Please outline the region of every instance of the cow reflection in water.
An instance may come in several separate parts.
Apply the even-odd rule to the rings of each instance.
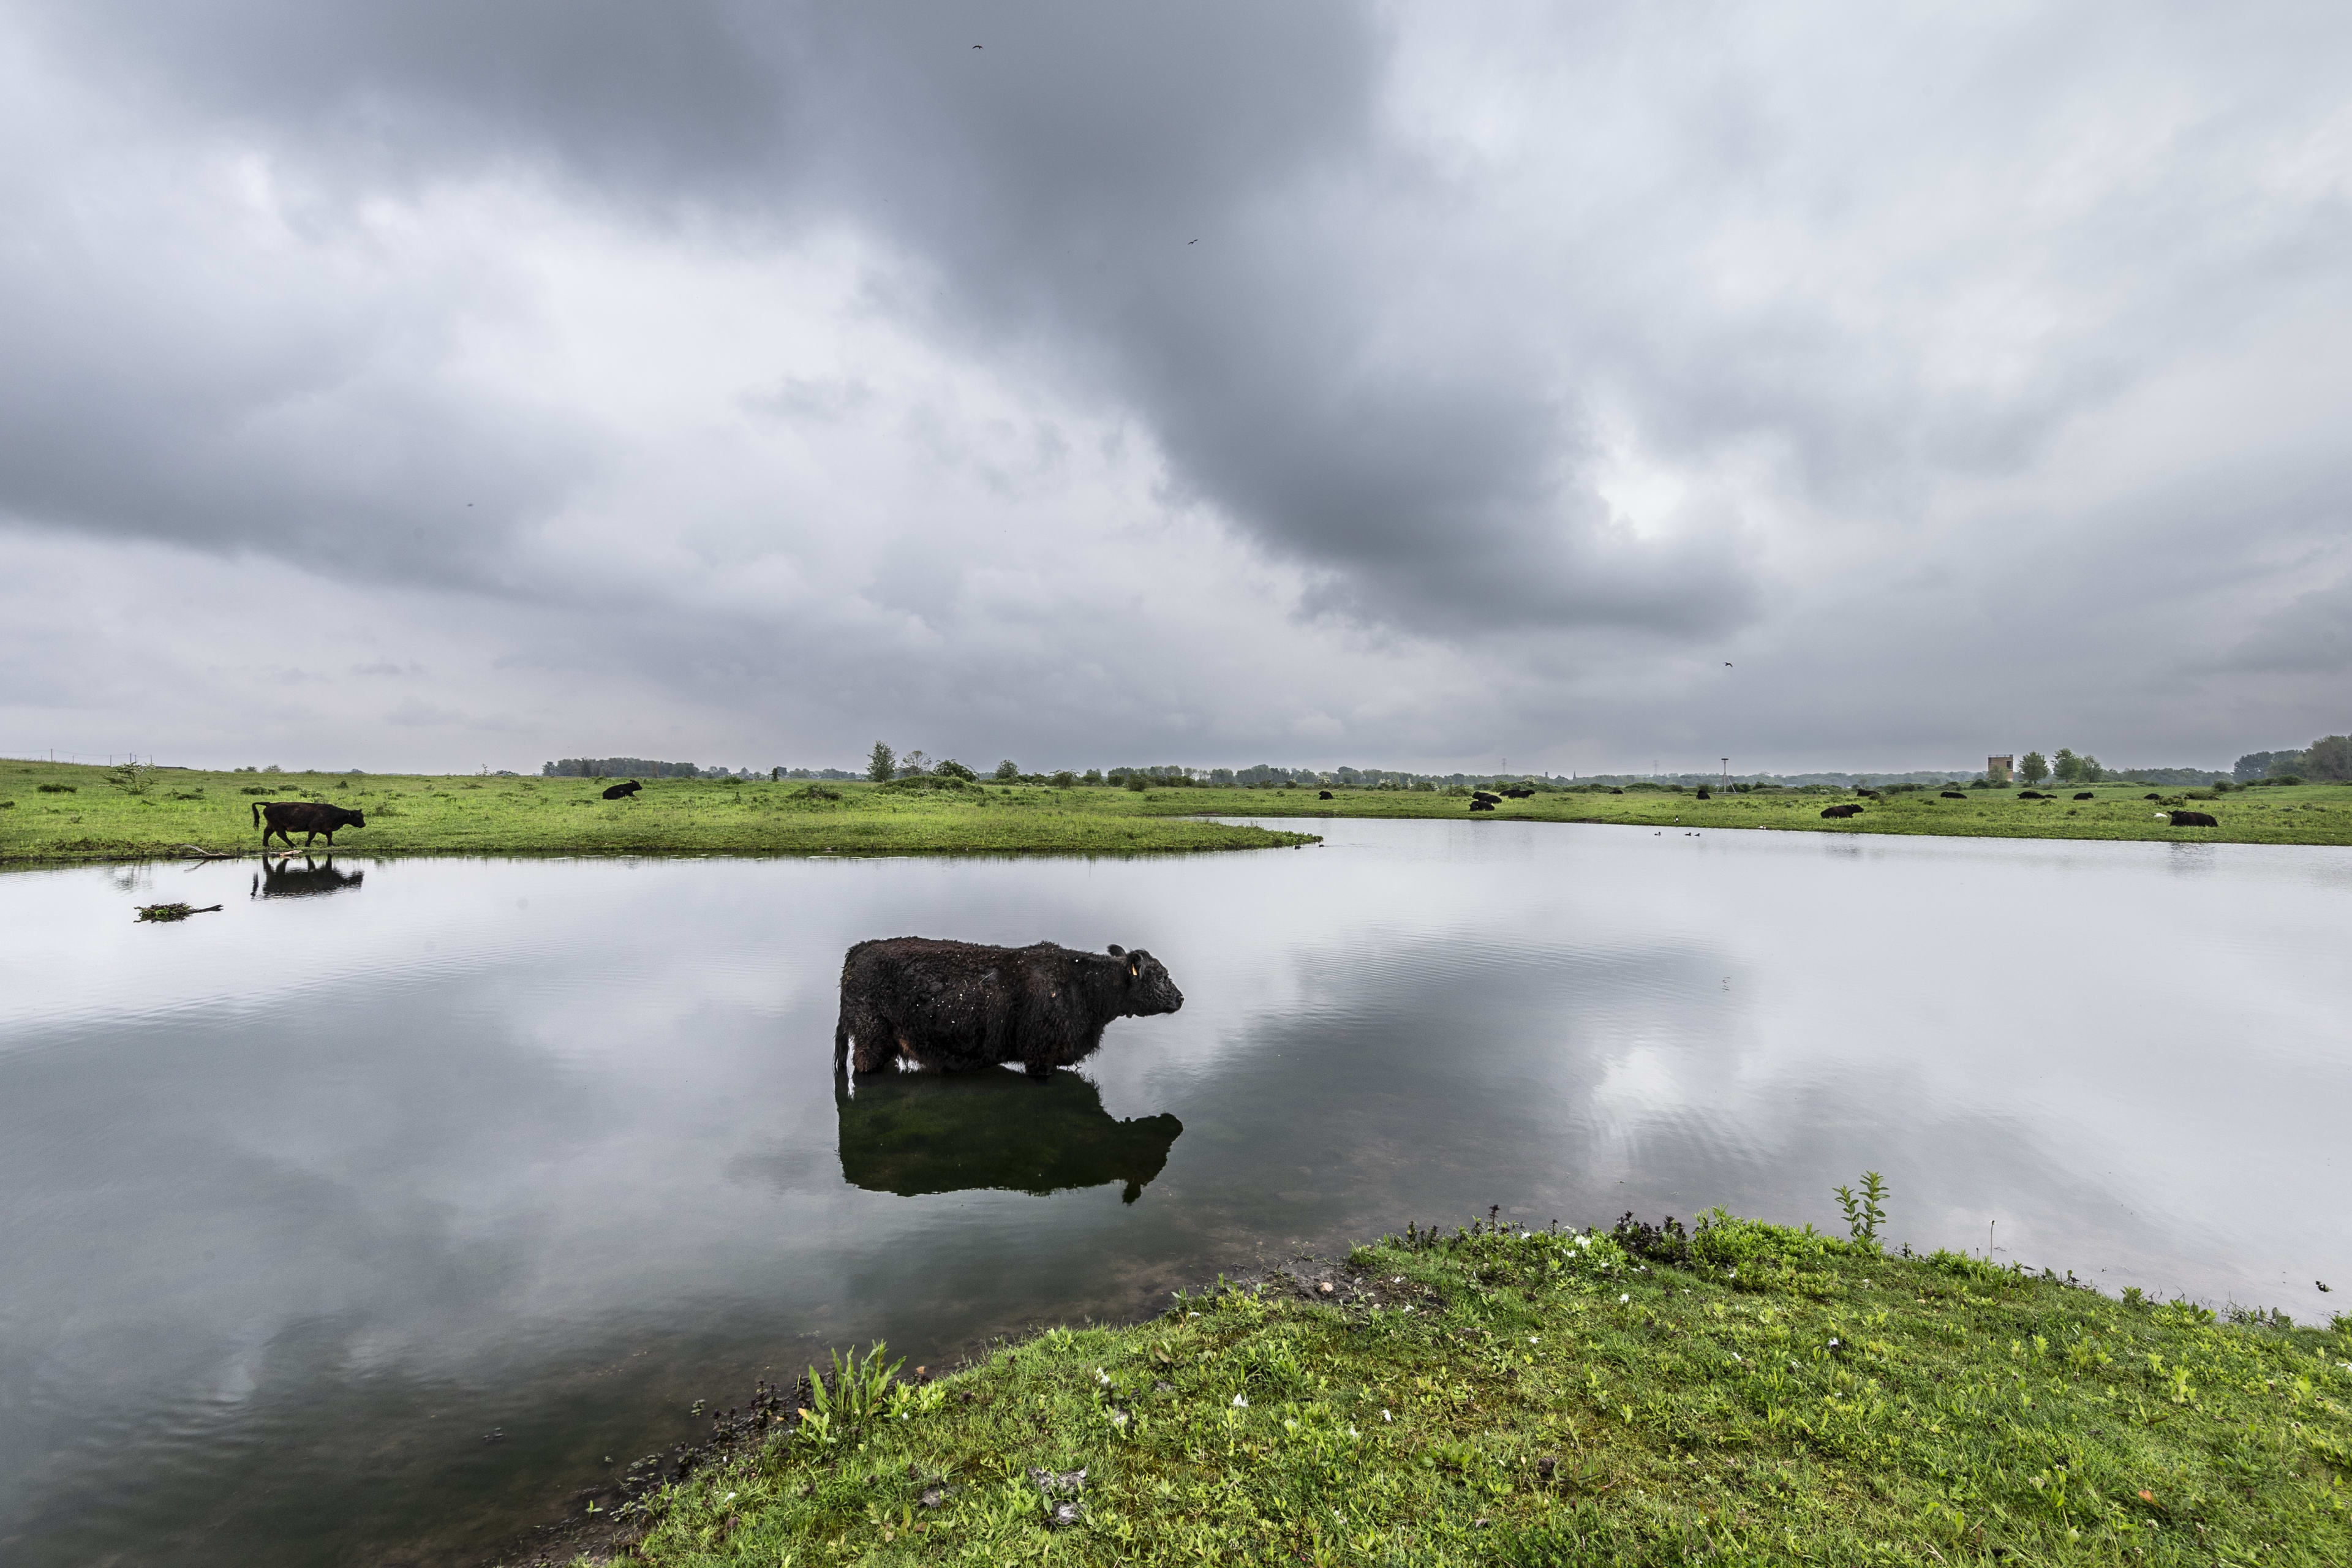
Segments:
[[[265,858],[254,879],[250,897],[270,898],[319,896],[360,887],[364,878],[364,869],[339,870],[331,857],[317,862],[305,856],[301,868],[294,868],[289,856],[274,861]]]
[[[887,1072],[860,1078],[853,1089],[846,1074],[835,1074],[840,1155],[845,1180],[861,1188],[908,1196],[989,1187],[1036,1194],[1123,1182],[1122,1202],[1132,1204],[1162,1169],[1182,1123],[1171,1113],[1121,1121],[1105,1111],[1097,1087],[1072,1071],[1055,1071],[1039,1082],[1008,1070],[992,1069],[955,1075]]]

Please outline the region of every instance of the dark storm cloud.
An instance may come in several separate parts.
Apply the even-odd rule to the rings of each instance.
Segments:
[[[1308,609],[1450,632],[1533,624],[1721,625],[1746,604],[1746,561],[1732,531],[1715,528],[1696,544],[1652,546],[1620,531],[1580,473],[1580,412],[1542,354],[1432,280],[1444,247],[1376,213],[1396,181],[1448,193],[1386,141],[1374,114],[1389,42],[1368,13],[1336,5],[1191,10],[1076,4],[982,12],[946,5],[803,12],[756,6],[591,5],[356,8],[251,4],[212,8],[105,5],[52,11],[47,36],[89,72],[310,170],[326,201],[521,164],[658,222],[698,211],[782,228],[844,214],[912,247],[932,268],[926,328],[1137,408],[1172,462],[1178,485],[1319,575]],[[43,357],[74,395],[15,420],[14,507],[24,515],[223,542],[278,542],[286,531],[336,523],[362,539],[347,568],[464,569],[467,538],[448,521],[471,500],[478,527],[518,527],[552,510],[585,479],[592,440],[553,416],[483,399],[401,407],[401,388],[355,392],[372,335],[363,328],[211,392],[206,408],[118,403],[110,426],[146,426],[165,437],[125,467],[57,432],[109,427],[82,405],[115,393],[117,379],[76,369],[99,313],[85,302]],[[1398,283],[1435,300],[1399,315]]]
[[[2344,665],[2344,246],[2352,234],[2338,9],[2279,10],[2260,28],[2194,7],[1838,15],[1785,7],[946,5],[89,4],[17,6],[0,26],[0,524],[47,541],[10,610],[59,614],[67,540],[149,593],[199,554],[273,553],[332,577],[334,608],[237,628],[236,661],[184,656],[186,690],[247,705],[206,670],[423,664],[392,711],[405,740],[464,731],[455,759],[521,723],[612,725],[557,750],[649,754],[674,725],[751,752],[861,752],[874,727],[932,751],[1314,759],[1433,763],[1488,753],[1609,768],[1674,752],[1870,767],[2025,748],[2028,724],[2100,753],[2229,756],[2313,728]]]

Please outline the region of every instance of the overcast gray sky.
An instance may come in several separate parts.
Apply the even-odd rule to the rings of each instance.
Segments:
[[[2352,728],[2352,13],[2343,6],[1562,5],[727,4],[66,0],[0,5],[0,752],[152,752],[165,761],[473,769],[613,752],[748,765],[854,765],[876,737],[983,766],[1279,763],[1447,768],[1893,770],[2068,744],[2114,763],[2212,763]]]

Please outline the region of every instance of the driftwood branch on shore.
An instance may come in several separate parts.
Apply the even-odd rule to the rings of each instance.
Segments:
[[[189,857],[203,859],[243,858],[241,852],[210,850],[192,844],[182,844],[175,847]]]

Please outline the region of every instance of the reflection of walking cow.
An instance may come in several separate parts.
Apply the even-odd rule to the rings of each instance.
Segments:
[[[257,802],[252,805],[255,824],[263,827],[262,841],[266,849],[271,836],[278,837],[291,848],[290,831],[306,832],[306,847],[323,833],[331,847],[335,832],[347,827],[365,827],[364,813],[319,802]]]
[[[276,861],[264,858],[249,896],[269,898],[320,896],[362,885],[365,872],[360,868],[345,872],[339,870],[331,858],[319,864],[306,857],[303,868],[295,870],[285,858]]]
[[[1148,952],[1110,946],[1108,955],[1073,951],[1047,942],[1019,949],[910,937],[858,942],[845,956],[835,1040],[835,1064],[849,1057],[853,1039],[856,1072],[876,1073],[899,1058],[935,1070],[963,1070],[1018,1060],[1034,1079],[1082,1059],[1098,1048],[1105,1027],[1117,1017],[1173,1013],[1184,1000],[1162,964]]]

